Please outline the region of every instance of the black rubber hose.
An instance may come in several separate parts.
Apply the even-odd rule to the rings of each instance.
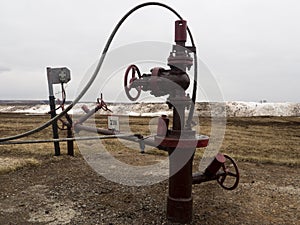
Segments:
[[[197,84],[197,74],[198,68],[197,55],[195,51],[194,56],[194,79],[193,86],[192,99],[192,103],[189,110],[188,118],[186,122],[186,127],[187,129],[191,129],[193,116],[194,114],[194,110],[196,102]]]
[[[169,10],[175,14],[179,19],[183,18],[173,9],[167,5],[157,2],[147,2],[136,6],[124,15],[115,27],[108,39],[102,53],[96,68],[90,79],[87,83],[83,89],[79,94],[67,108],[59,114],[39,127],[38,127],[34,129],[17,135],[1,138],[0,137],[0,142],[12,140],[22,138],[38,132],[46,128],[59,119],[65,115],[76,105],[85,94],[96,78],[104,61],[107,52],[110,46],[115,35],[120,27],[127,18],[130,15],[137,10],[144,7],[153,5],[154,6],[160,6]],[[191,40],[192,46],[195,46],[193,38],[190,30],[187,26],[188,33]],[[194,88],[193,93],[192,102],[194,98],[194,102],[195,101],[196,95],[196,91]],[[193,112],[190,111],[189,118],[191,113],[193,117]],[[196,73],[195,76],[196,78]],[[195,83],[195,78],[194,81]]]

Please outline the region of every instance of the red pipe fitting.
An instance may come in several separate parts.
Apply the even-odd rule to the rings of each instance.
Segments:
[[[162,115],[158,120],[157,133],[158,136],[162,136],[163,137],[167,136],[168,128],[169,124],[169,120],[166,115]]]
[[[175,22],[175,40],[176,44],[184,46],[185,43],[187,38],[187,22],[184,20],[178,20],[176,21]]]
[[[204,173],[204,174],[208,176],[212,176],[216,175],[216,174],[225,162],[226,160],[223,154],[219,153],[215,156],[215,157],[213,161],[211,163],[206,169]]]
[[[86,106],[88,105],[82,105],[81,109],[86,113],[89,113],[90,111],[90,109]]]

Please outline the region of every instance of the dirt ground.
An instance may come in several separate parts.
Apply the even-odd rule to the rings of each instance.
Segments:
[[[163,182],[149,186],[134,187],[121,185],[107,180],[92,170],[76,149],[75,157],[67,156],[62,144],[62,156],[54,157],[52,144],[37,145],[10,145],[0,146],[0,160],[4,158],[25,159],[36,161],[0,174],[0,224],[138,224],[168,224],[166,217],[166,201],[168,186],[168,181]],[[232,118],[227,120],[227,127],[224,142],[221,150],[236,156],[241,175],[240,183],[237,189],[233,191],[227,191],[221,188],[217,182],[213,181],[193,186],[193,224],[300,224],[300,168],[299,164],[300,152],[300,118]],[[35,126],[45,120],[45,116],[31,117],[23,115],[1,115],[1,126],[0,131],[1,136],[19,132]],[[141,154],[137,151],[124,150],[115,153],[121,159],[127,162],[147,163],[155,158],[165,159],[166,155],[153,152]],[[209,132],[209,121],[202,120],[203,132]],[[43,134],[35,138],[51,137],[51,130],[47,129]],[[147,121],[143,120],[134,120],[136,124],[145,125]],[[197,155],[195,162],[200,161]]]

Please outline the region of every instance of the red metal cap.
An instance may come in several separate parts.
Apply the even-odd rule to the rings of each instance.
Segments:
[[[223,154],[219,153],[218,153],[215,158],[216,158],[216,159],[218,162],[223,164],[224,162],[225,164],[226,159]]]
[[[85,105],[82,105],[81,109],[86,113],[90,112],[89,108]]]
[[[179,20],[175,21],[175,40],[176,44],[178,42],[182,43],[186,42],[187,36],[187,22],[184,20]]]

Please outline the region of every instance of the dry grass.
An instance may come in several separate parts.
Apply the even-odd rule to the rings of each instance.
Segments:
[[[227,125],[225,139],[223,143],[222,150],[234,156],[238,159],[264,163],[270,163],[300,166],[300,118],[286,117],[284,118],[241,118],[229,119]]]
[[[281,165],[296,166],[300,166],[300,118],[294,117],[254,117],[250,118],[227,118],[225,136],[220,151],[230,155],[237,160],[244,161],[262,163],[269,163]],[[151,130],[155,125],[152,118],[130,118],[129,122],[132,132],[142,133],[144,135],[151,135]],[[117,140],[104,141],[106,148],[113,152],[117,149],[122,149],[122,151],[132,151],[132,148],[129,148]],[[210,136],[211,128],[211,118],[199,118],[199,129],[201,133]],[[148,153],[166,157],[168,155],[165,152],[154,149],[149,149]],[[106,125],[106,120],[99,117],[98,119],[98,123],[101,127]],[[201,157],[204,151],[200,149],[196,151],[196,157]]]
[[[225,137],[220,151],[226,153],[238,160],[262,163],[269,163],[293,166],[300,166],[300,118],[286,117],[259,117],[255,118],[228,118],[227,120]],[[52,155],[54,152],[52,142],[45,144],[4,145],[0,145],[0,173],[12,171],[25,166],[39,165],[41,163],[46,163],[53,159]],[[110,139],[102,142],[108,150],[118,159],[128,163],[133,160],[126,160],[130,157],[136,157],[135,165],[140,165],[144,163],[147,156],[147,164],[152,164],[168,156],[165,152],[150,148],[147,149],[146,157],[141,155],[137,144]],[[0,137],[14,135],[36,127],[49,119],[49,115],[38,115],[40,116],[17,114],[0,114]],[[120,122],[121,131],[129,124],[132,132],[140,133],[144,135],[151,135],[155,129],[155,121],[151,118],[131,118],[121,117]],[[211,122],[210,118],[199,118],[201,134],[210,135],[211,127]],[[46,139],[51,138],[52,134],[51,127],[26,139]],[[100,116],[96,116],[96,123],[98,127],[107,127],[106,117]],[[66,144],[61,142],[61,150],[62,154],[66,154]],[[196,156],[200,158],[204,150],[198,150]],[[60,134],[61,137],[67,137],[63,130]],[[79,156],[79,152],[75,144],[75,153]]]
[[[40,163],[37,159],[33,158],[24,158],[24,159],[12,157],[0,157],[0,174],[9,173],[7,172],[15,171],[26,166],[36,166],[40,164]]]
[[[42,163],[46,163],[52,160],[56,160],[52,157],[54,154],[54,148],[52,143],[44,143],[40,144],[32,144],[10,145],[0,145],[0,173],[5,173],[19,169],[23,167],[33,166],[37,166]],[[4,137],[14,135],[27,131],[36,127],[44,123],[49,119],[49,115],[35,115],[13,114],[0,113],[0,137]],[[52,138],[52,131],[50,127],[40,132],[29,137],[24,138],[21,140],[34,139],[48,139]],[[66,144],[61,142],[61,151],[62,153],[66,152]],[[62,137],[66,137],[66,135],[62,133]]]

